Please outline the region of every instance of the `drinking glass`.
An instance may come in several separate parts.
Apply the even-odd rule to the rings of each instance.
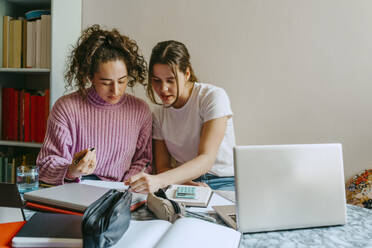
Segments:
[[[39,176],[38,167],[36,166],[26,166],[22,165],[22,166],[17,167],[16,172],[17,178],[16,182],[20,193],[23,193],[35,190],[37,190],[39,186]]]

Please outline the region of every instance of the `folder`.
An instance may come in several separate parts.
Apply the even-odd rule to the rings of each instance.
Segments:
[[[22,221],[18,222],[6,223],[0,224],[0,248],[7,247],[11,247],[11,241],[12,239],[18,232],[23,226],[26,222],[27,221]]]

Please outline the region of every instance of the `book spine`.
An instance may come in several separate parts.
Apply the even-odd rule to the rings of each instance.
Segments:
[[[14,136],[13,127],[14,129],[15,116],[14,118],[15,112],[14,100],[15,98],[15,90],[12,88],[8,88],[9,92],[8,103],[9,101],[8,110],[8,115],[7,122],[8,120],[7,129],[7,140],[13,140]]]
[[[3,157],[0,156],[0,183],[4,182],[3,175]]]
[[[24,100],[24,140],[25,142],[29,142],[31,141],[30,130],[30,93],[26,92],[25,91]]]
[[[30,109],[31,107],[30,124],[30,132],[31,140],[32,142],[36,142],[36,121],[37,103],[37,96],[35,95],[31,95],[31,104]]]
[[[9,67],[9,37],[10,39],[9,29],[11,17],[9,16],[3,16],[3,63],[2,67],[6,68]]]
[[[9,88],[2,88],[2,139],[5,140],[9,140],[8,125],[9,127],[9,105],[8,107],[9,101]]]
[[[10,42],[9,46],[10,50],[9,59],[9,67],[14,68],[21,68],[21,63],[22,43],[22,20],[17,20],[15,19],[10,21]]]
[[[41,51],[40,49],[41,55],[39,56],[41,56],[40,60],[41,68],[47,68],[47,15],[42,15],[41,18]]]
[[[22,55],[21,53],[22,61],[22,67],[25,68],[27,67],[27,22],[26,20],[22,20]]]
[[[37,20],[36,21],[36,29],[35,46],[35,67],[37,68],[41,68],[41,48],[42,40],[41,42],[42,37],[41,32],[41,20],[39,19]]]
[[[13,111],[14,120],[13,125],[14,125],[12,129],[13,131],[13,140],[19,140],[19,131],[18,133],[19,127],[19,92],[18,90],[14,90],[14,113]]]
[[[8,171],[8,158],[6,157],[4,157],[3,164],[4,169],[3,172],[3,177],[4,181],[3,179],[4,182],[8,182],[8,177],[7,179]]]
[[[33,23],[35,22],[30,22],[28,21],[27,23],[27,27],[26,31],[27,35],[26,42],[27,43],[26,46],[27,46],[26,51],[27,55],[26,56],[26,67],[28,68],[32,68],[33,66],[33,54],[35,49],[34,40],[35,37],[33,27],[34,27]]]
[[[18,129],[19,136],[18,134],[19,139],[17,140],[22,141],[24,141],[24,130],[25,124],[24,120],[25,104],[25,90],[21,90],[19,93],[19,110],[18,114],[19,122],[19,126],[18,124],[19,130]]]

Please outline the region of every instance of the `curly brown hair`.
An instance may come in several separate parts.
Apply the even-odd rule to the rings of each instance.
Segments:
[[[84,97],[86,96],[86,89],[90,82],[89,78],[92,78],[95,72],[97,72],[101,63],[118,60],[123,60],[127,68],[128,74],[128,86],[133,87],[137,82],[146,87],[146,83],[147,65],[145,59],[139,52],[139,48],[135,41],[124,35],[121,35],[115,28],[110,31],[101,29],[99,25],[96,24],[84,30],[68,58],[67,68],[65,73],[66,85],[66,90],[77,87],[80,94]]]

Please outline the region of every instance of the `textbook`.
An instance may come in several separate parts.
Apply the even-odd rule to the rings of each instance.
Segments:
[[[185,217],[177,220],[172,225],[169,221],[159,220],[137,221],[132,220],[127,231],[114,247],[115,248],[119,248],[123,247],[128,248],[135,248],[139,247],[144,248],[155,248],[172,247],[183,248],[198,247],[231,248],[238,247],[241,239],[241,233],[231,228],[194,218]]]
[[[213,193],[211,188],[209,187],[195,186],[181,185],[173,184],[166,190],[166,194],[168,198],[177,202],[182,203],[183,203],[187,206],[194,207],[207,207],[210,199]],[[193,199],[187,198],[178,198],[176,193],[177,193],[177,192],[178,187],[191,189],[194,188],[194,197]]]
[[[25,223],[24,225],[12,240],[12,247],[82,247],[82,237],[81,228],[82,216],[50,213],[42,213],[38,212],[33,215],[30,220]]]
[[[91,185],[80,183],[71,183],[48,188],[41,189],[34,191],[28,192],[24,194],[24,199],[29,203],[35,203],[33,204],[26,204],[31,207],[37,208],[37,203],[51,208],[42,210],[57,212],[51,210],[54,208],[61,209],[83,213],[90,204],[97,200],[103,195],[111,188],[107,187],[99,187]],[[146,199],[146,195],[133,193],[132,197],[131,212],[137,208],[145,203]],[[121,182],[122,185],[125,186],[123,182]]]

